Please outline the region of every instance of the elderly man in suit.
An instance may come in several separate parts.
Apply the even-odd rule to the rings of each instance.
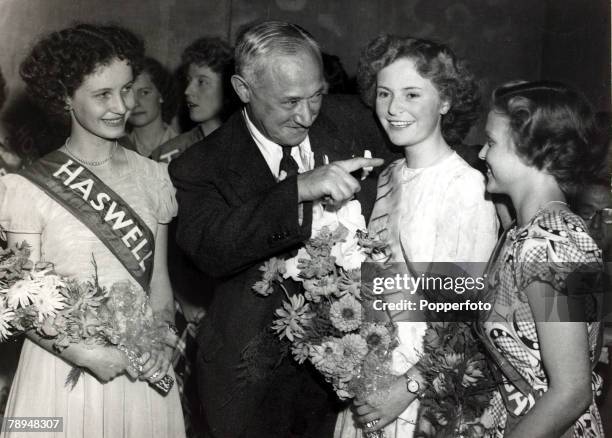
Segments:
[[[268,330],[282,299],[281,293],[264,298],[252,292],[252,286],[261,276],[260,265],[273,256],[280,257],[298,249],[311,235],[312,202],[324,199],[329,204],[338,204],[356,195],[361,200],[365,216],[369,215],[375,198],[376,172],[361,182],[362,168],[380,166],[384,160],[363,158],[366,148],[376,157],[386,144],[370,113],[354,98],[323,96],[324,82],[320,49],[310,34],[298,26],[281,22],[265,22],[251,28],[240,37],[236,47],[236,71],[231,83],[245,106],[215,132],[188,150],[170,166],[170,173],[178,191],[179,212],[178,243],[204,272],[218,279],[209,310],[199,330],[199,385],[210,436],[222,438],[243,437],[322,437],[332,433],[335,416],[330,406],[333,399],[311,369],[294,364],[289,354],[283,359],[280,344]]]

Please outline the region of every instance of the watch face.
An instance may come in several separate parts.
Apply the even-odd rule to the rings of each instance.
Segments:
[[[420,386],[419,384],[416,380],[412,380],[412,379],[407,382],[407,388],[409,392],[414,393],[418,393]]]

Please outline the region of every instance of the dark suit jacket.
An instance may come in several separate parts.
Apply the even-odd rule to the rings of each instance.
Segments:
[[[246,386],[240,375],[241,352],[273,322],[274,310],[281,304],[282,296],[260,297],[253,292],[252,286],[261,277],[260,264],[274,256],[280,256],[298,248],[311,235],[312,203],[304,203],[302,225],[298,221],[297,176],[277,183],[248,131],[239,111],[213,134],[189,149],[170,165],[170,175],[178,190],[179,216],[177,241],[202,271],[218,279],[210,307],[199,332],[201,391],[209,425],[216,437],[239,437],[249,425],[249,418],[262,414],[260,404],[265,396],[267,383],[251,378]],[[317,166],[321,165],[324,153],[332,161],[363,155],[365,149],[371,150],[374,156],[388,155],[385,140],[375,123],[373,114],[352,96],[326,96],[319,116],[308,133]],[[367,219],[375,201],[377,172],[373,172],[361,185],[362,189],[358,196]],[[276,415],[266,410],[265,415]]]

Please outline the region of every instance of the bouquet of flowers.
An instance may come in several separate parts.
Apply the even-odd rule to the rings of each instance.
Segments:
[[[399,352],[396,327],[390,314],[385,322],[370,322],[365,320],[366,308],[374,296],[369,284],[362,283],[361,264],[368,261],[379,262],[388,260],[388,251],[384,243],[368,235],[359,202],[353,200],[336,212],[328,212],[319,205],[314,207],[312,236],[292,259],[284,260],[273,258],[261,266],[262,277],[253,287],[256,293],[266,297],[279,288],[287,295],[282,307],[276,310],[272,329],[280,339],[287,342],[295,360],[301,364],[308,360],[332,385],[341,400],[356,397],[367,398],[370,404],[382,403],[388,397],[388,389],[400,377],[395,370]],[[492,393],[491,377],[481,348],[466,324],[441,324],[440,326],[429,324],[424,341],[424,349],[417,366],[429,384],[421,404],[423,414],[434,428],[435,436],[454,436],[459,429],[465,437],[485,429],[478,419],[488,404]],[[302,285],[301,293],[290,296],[282,283],[288,277]],[[384,438],[383,430],[367,434],[368,438]]]
[[[165,348],[169,333],[168,325],[154,315],[145,294],[139,293],[129,281],[114,283],[109,290],[98,285],[97,268],[94,261],[94,274],[92,279],[86,282],[80,282],[56,275],[51,264],[33,264],[29,259],[29,249],[25,243],[15,250],[0,250],[0,342],[12,336],[32,329],[43,337],[53,339],[53,348],[60,353],[72,343],[82,343],[92,345],[114,345],[126,354],[131,366],[138,371],[141,367],[139,358],[143,353]],[[167,394],[173,385],[172,377],[168,375],[152,386],[163,394]],[[83,370],[74,367],[67,378],[67,384],[74,386]]]
[[[276,318],[271,329],[282,339],[289,342],[293,357],[299,364],[308,360],[331,383],[337,395],[342,399],[372,396],[377,392],[384,392],[398,377],[391,368],[393,350],[397,344],[394,324],[390,322],[366,322],[364,318],[364,302],[372,298],[370,290],[361,283],[361,262],[386,258],[384,243],[368,235],[358,201],[351,201],[338,211],[329,213],[320,205],[316,205],[313,214],[313,236],[298,252],[296,256],[288,260],[273,258],[261,266],[262,278],[253,287],[256,293],[267,297],[278,288],[284,291],[286,298],[282,307],[276,310]],[[283,285],[283,280],[290,277],[302,285],[302,293],[290,296]],[[385,436],[381,432],[368,434],[369,438]]]
[[[485,436],[485,432],[493,426],[492,418],[488,418],[488,408],[496,386],[491,370],[488,365],[485,348],[478,342],[470,324],[453,322],[433,322],[429,324],[425,335],[423,356],[416,366],[426,381],[431,382],[426,388],[421,405],[424,416],[434,429],[429,436],[442,437],[456,437],[473,438]]]

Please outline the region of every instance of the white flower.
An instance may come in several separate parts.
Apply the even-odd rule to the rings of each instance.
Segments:
[[[330,230],[335,230],[338,225],[337,211],[332,211],[325,209],[325,206],[319,202],[314,202],[312,209],[312,215],[311,238],[316,237],[325,226]]]
[[[54,281],[49,281],[51,287],[43,282],[41,282],[40,287],[34,299],[34,304],[38,312],[39,321],[42,321],[46,317],[54,315],[66,305],[64,301],[65,297],[60,292],[58,286],[54,285]]]
[[[345,226],[348,230],[350,235],[354,235],[357,230],[366,230],[366,224],[365,219],[361,213],[361,206],[358,200],[352,200],[343,204],[339,209],[333,210],[328,210],[319,202],[313,204],[312,230],[311,237],[316,237],[325,226],[330,230],[335,230],[341,224]]]
[[[349,231],[349,235],[354,235],[357,230],[366,230],[366,224],[365,219],[361,212],[361,206],[358,200],[351,200],[342,206],[337,212],[337,216],[338,222],[346,227]]]
[[[34,300],[37,290],[32,280],[19,280],[12,285],[7,291],[6,294],[9,308],[14,309],[18,307],[26,308]]]
[[[6,307],[6,304],[4,299],[0,297],[0,341],[4,341],[10,336],[10,332],[11,322],[15,316],[14,311]]]
[[[360,247],[354,232],[349,231],[349,234],[344,242],[338,242],[332,247],[331,254],[336,260],[336,264],[348,271],[361,268],[361,264],[367,259],[364,248]]]
[[[297,254],[292,258],[285,261],[285,272],[283,275],[284,279],[291,278],[297,282],[302,282],[305,280],[299,276],[300,270],[298,269],[299,259],[310,259],[308,253],[305,248],[300,248]]]

